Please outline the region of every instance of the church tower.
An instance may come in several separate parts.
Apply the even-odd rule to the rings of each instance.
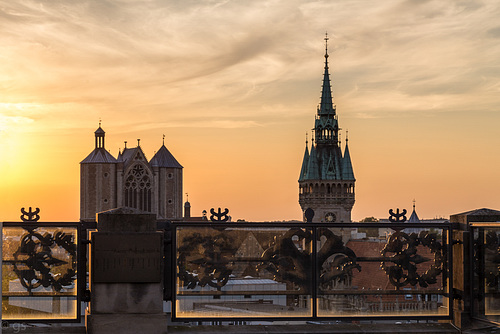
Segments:
[[[157,204],[155,210],[159,218],[174,218],[178,219],[183,217],[182,206],[182,193],[183,189],[182,185],[183,177],[183,168],[166,147],[164,141],[161,147],[151,160],[150,164],[154,172],[154,178],[155,190],[158,194]]]
[[[348,147],[347,137],[343,154],[340,146],[338,118],[332,97],[328,64],[328,36],[325,36],[325,64],[322,91],[320,102],[315,119],[314,132],[310,153],[307,146],[307,141],[299,178],[299,203],[303,212],[309,208],[313,209],[315,214],[312,222],[351,222],[351,211],[355,201],[355,194],[354,190],[355,180]]]
[[[99,127],[95,132],[95,148],[80,164],[80,219],[84,221],[95,221],[96,217],[96,213],[112,209],[117,207],[116,193],[117,189],[116,181],[117,171],[117,161],[110,153],[105,150],[105,132],[99,123]]]

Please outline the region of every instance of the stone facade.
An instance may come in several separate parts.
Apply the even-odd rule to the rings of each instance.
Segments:
[[[95,132],[95,148],[80,164],[80,221],[95,221],[97,213],[119,207],[130,207],[156,214],[157,219],[182,219],[182,214],[183,168],[163,144],[153,158],[148,161],[138,142],[137,148],[126,148],[115,158],[106,150],[104,145],[105,133],[100,126]]]

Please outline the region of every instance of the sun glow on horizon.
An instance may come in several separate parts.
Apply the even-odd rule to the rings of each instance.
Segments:
[[[500,137],[496,126],[500,123],[498,84],[500,51],[498,21],[500,5],[494,0],[474,4],[389,0],[382,3],[359,1],[345,3],[300,1],[206,2],[137,1],[117,4],[94,1],[59,4],[30,0],[4,3],[0,11],[6,19],[0,22],[0,187],[0,220],[18,220],[20,207],[39,206],[43,220],[79,220],[79,164],[94,148],[93,134],[101,118],[106,135],[106,148],[116,157],[125,140],[132,146],[139,137],[147,157],[151,158],[166,134],[166,146],[184,167],[184,192],[189,192],[194,216],[212,207],[228,207],[233,218],[251,221],[301,219],[297,182],[304,150],[304,132],[310,132],[320,95],[324,62],[324,30],[329,30],[329,61],[334,101],[337,106],[340,128],[349,130],[349,147],[356,180],[356,201],[351,215],[355,221],[368,216],[387,217],[387,209],[398,206],[409,209],[415,197],[420,218],[448,215],[481,207],[499,208],[500,182],[496,166],[500,165]]]

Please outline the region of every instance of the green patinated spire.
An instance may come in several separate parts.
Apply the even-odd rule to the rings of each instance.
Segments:
[[[346,144],[344,154],[344,156],[342,160],[342,179],[345,180],[355,180],[354,174],[349,151],[348,144],[348,139],[346,136]]]
[[[335,114],[335,109],[333,105],[333,101],[331,91],[330,77],[329,74],[328,59],[329,55],[328,54],[328,34],[326,34],[325,39],[325,62],[323,82],[322,89],[322,93],[319,107],[318,114],[331,114],[329,113]]]
[[[308,148],[307,133],[306,135],[306,144],[304,156],[299,178],[299,181],[303,181],[307,175],[308,166],[309,158],[309,152]]]
[[[320,179],[318,161],[315,146],[313,141],[308,161],[307,170],[305,180],[315,180]]]

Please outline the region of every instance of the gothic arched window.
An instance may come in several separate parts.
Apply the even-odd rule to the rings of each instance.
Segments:
[[[152,186],[151,177],[145,168],[140,164],[135,164],[129,171],[125,179],[125,185],[124,189],[125,193],[124,200],[125,198],[125,206],[136,208],[143,211],[151,212],[151,198]]]

